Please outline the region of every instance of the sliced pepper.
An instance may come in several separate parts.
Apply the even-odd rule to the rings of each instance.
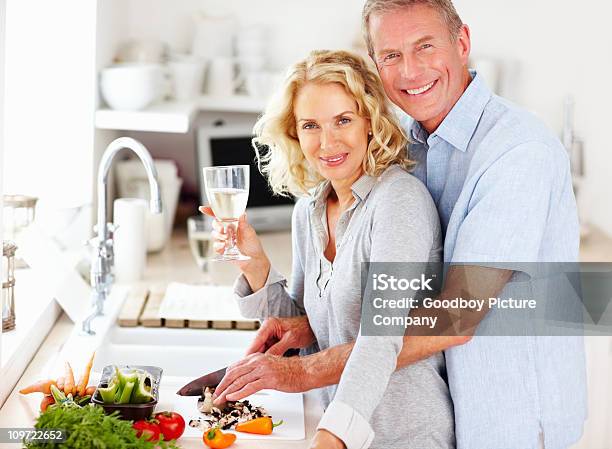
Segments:
[[[152,381],[150,376],[146,373],[140,373],[136,384],[133,389],[131,402],[135,404],[146,403],[150,402],[155,399],[151,393],[152,385]]]
[[[133,381],[128,381],[122,391],[118,401],[116,402],[119,404],[129,404],[133,389],[135,384]]]
[[[271,434],[274,428],[279,426],[283,424],[282,420],[274,424],[271,417],[261,417],[255,419],[240,423],[235,426],[235,430],[241,432],[255,434],[267,435]]]
[[[106,387],[99,387],[97,390],[100,394],[104,403],[107,404],[113,404],[115,401],[115,396],[117,392],[118,388],[118,382],[113,382]]]
[[[119,383],[119,387],[122,392],[128,382],[136,382],[138,377],[138,373],[134,370],[133,370],[128,373],[122,371],[115,365],[115,377]]]

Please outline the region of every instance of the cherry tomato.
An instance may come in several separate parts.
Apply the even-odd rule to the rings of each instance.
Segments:
[[[149,421],[141,420],[137,421],[133,424],[133,428],[137,431],[137,437],[145,436],[146,441],[158,441],[160,437],[161,432],[159,426],[155,423]]]
[[[185,429],[185,421],[181,415],[175,412],[164,411],[156,414],[154,419],[158,421],[158,425],[165,441],[175,440],[181,437]]]

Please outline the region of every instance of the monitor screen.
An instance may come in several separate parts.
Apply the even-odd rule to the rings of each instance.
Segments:
[[[294,204],[294,200],[283,196],[273,195],[267,181],[259,170],[256,158],[255,150],[252,148],[250,136],[236,136],[232,137],[210,137],[209,141],[211,156],[211,166],[234,165],[250,165],[250,181],[249,196],[247,208]]]

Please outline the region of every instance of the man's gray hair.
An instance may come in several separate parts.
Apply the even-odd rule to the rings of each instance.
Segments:
[[[457,39],[463,24],[451,0],[367,0],[364,6],[362,14],[362,28],[369,55],[373,58],[374,52],[372,41],[369,30],[369,24],[371,16],[375,14],[382,14],[418,5],[422,5],[430,7],[439,13],[440,16],[446,25],[453,41]]]

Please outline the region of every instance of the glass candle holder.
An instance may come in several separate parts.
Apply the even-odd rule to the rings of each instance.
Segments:
[[[15,253],[17,248],[15,244],[9,241],[3,241],[2,281],[2,332],[6,332],[15,328],[15,279],[14,275],[15,267]]]
[[[37,198],[23,195],[3,195],[3,214],[4,230],[9,238],[13,239],[19,231],[25,228],[34,221],[35,215],[35,207],[38,200]]]

